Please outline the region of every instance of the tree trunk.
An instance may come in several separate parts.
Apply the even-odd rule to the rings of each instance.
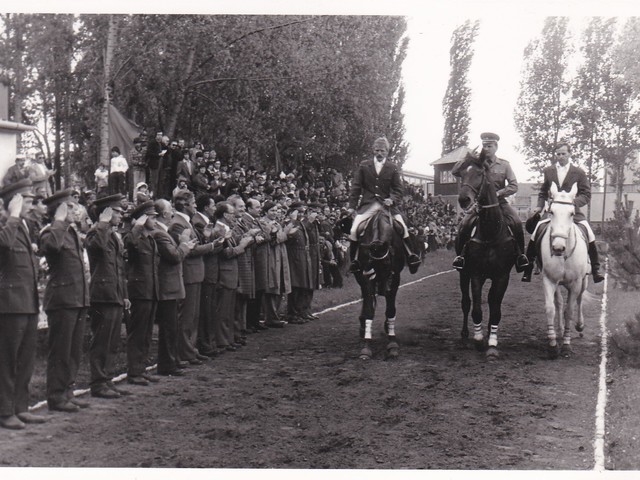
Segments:
[[[99,159],[101,163],[109,163],[109,115],[108,110],[111,99],[111,89],[110,85],[113,59],[116,41],[117,23],[114,15],[109,15],[109,26],[104,61],[103,100],[100,122],[100,155]]]
[[[179,85],[176,96],[176,100],[174,103],[174,108],[170,111],[165,130],[165,134],[172,138],[174,137],[175,132],[179,116],[184,106],[188,84],[191,77],[194,65],[196,49],[196,45],[191,43],[184,66],[185,81]]]

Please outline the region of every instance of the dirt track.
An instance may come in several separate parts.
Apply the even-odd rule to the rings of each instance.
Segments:
[[[457,274],[449,272],[404,288],[399,292],[397,332],[401,347],[399,361],[383,362],[382,312],[374,324],[374,359],[365,363],[358,359],[358,304],[322,315],[320,320],[304,325],[288,325],[284,331],[270,330],[250,337],[250,344],[237,352],[226,354],[203,366],[190,368],[185,378],[166,378],[152,387],[125,386],[134,394],[114,401],[91,399],[92,407],[74,415],[42,412],[52,420],[20,432],[0,431],[0,464],[13,466],[136,467],[438,469],[593,469],[594,408],[596,404],[599,355],[600,290],[592,286],[585,305],[586,328],[584,338],[574,337],[572,359],[547,360],[545,350],[546,325],[541,309],[542,295],[539,277],[531,284],[522,284],[514,272],[505,300],[500,335],[500,360],[489,363],[482,354],[460,345],[459,334],[461,326]],[[404,275],[403,283],[435,272],[435,268],[427,265],[416,276]]]

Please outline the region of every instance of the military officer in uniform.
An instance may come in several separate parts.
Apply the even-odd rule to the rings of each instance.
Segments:
[[[0,427],[17,430],[25,428],[25,423],[43,423],[44,419],[28,412],[29,396],[28,388],[35,362],[39,305],[37,286],[37,275],[38,265],[25,220],[33,202],[32,183],[30,179],[24,179],[8,185],[0,189],[0,196],[6,208],[8,217],[0,226]]]
[[[82,240],[76,226],[76,210],[71,188],[57,192],[43,201],[47,208],[48,217],[52,219],[52,223],[44,227],[40,235],[40,253],[45,256],[49,269],[49,279],[44,296],[44,309],[47,315],[48,325],[47,398],[49,409],[66,412],[77,412],[81,406],[85,408],[89,404],[74,397],[73,388],[81,361],[87,311],[90,305],[87,257]]]

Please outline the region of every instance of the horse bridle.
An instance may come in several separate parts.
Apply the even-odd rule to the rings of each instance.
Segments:
[[[482,193],[484,193],[484,188],[486,188],[487,183],[486,174],[486,170],[482,167],[482,181],[479,189],[477,189],[473,186],[465,181],[460,185],[469,187],[476,195],[475,204],[475,209],[479,211],[479,210],[498,207],[499,205],[499,201],[493,204],[487,205],[480,205],[477,200],[480,198]]]
[[[549,224],[549,242],[550,248],[552,244],[554,238],[561,238],[567,241],[571,238],[571,232],[573,232],[575,228],[570,228],[568,235],[558,234],[554,234],[553,230]],[[562,201],[558,200],[556,201],[552,200],[549,205],[549,210],[553,203],[558,203],[556,204],[575,206],[573,202]],[[567,254],[562,256],[566,259],[565,260],[571,257],[575,250],[577,246],[577,241],[573,244],[573,249]]]

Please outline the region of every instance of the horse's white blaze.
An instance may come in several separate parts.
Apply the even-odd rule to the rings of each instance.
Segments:
[[[387,321],[387,325],[388,335],[391,336],[395,336],[395,317],[391,318],[388,318]]]
[[[372,328],[373,320],[369,319],[365,320],[365,333],[364,338],[368,340],[372,339]]]

